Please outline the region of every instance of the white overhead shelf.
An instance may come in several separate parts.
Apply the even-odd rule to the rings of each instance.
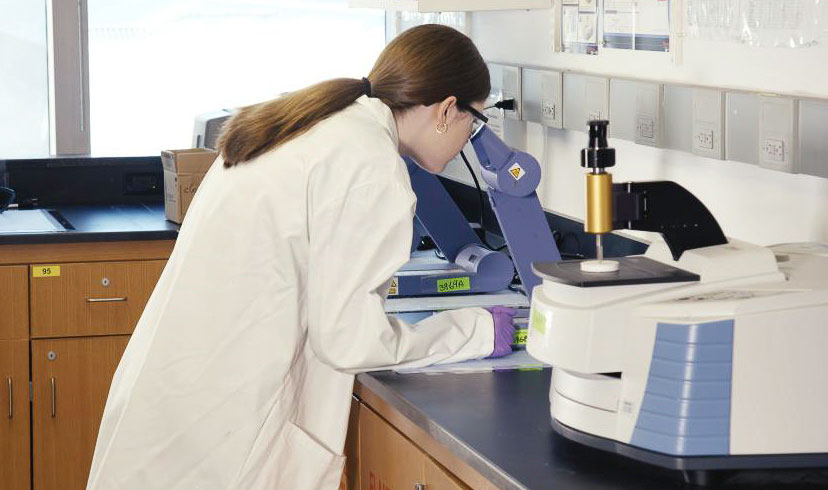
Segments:
[[[459,12],[493,10],[515,10],[552,8],[552,0],[349,0],[349,7],[366,8],[375,8],[393,11],[409,11],[426,13],[431,12]]]

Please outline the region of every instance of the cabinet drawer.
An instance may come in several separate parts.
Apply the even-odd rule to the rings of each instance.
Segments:
[[[2,266],[0,270],[0,340],[18,340],[28,338],[29,307],[28,302],[28,283],[27,266]]]
[[[161,260],[147,261],[79,263],[65,264],[32,264],[30,278],[31,332],[32,338],[119,334],[128,334],[132,332],[167,261]]]

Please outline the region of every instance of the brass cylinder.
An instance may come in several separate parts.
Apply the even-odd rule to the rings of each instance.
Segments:
[[[612,231],[612,217],[613,213],[612,204],[612,175],[608,173],[595,174],[590,173],[586,175],[586,217],[584,226],[585,232],[594,234],[607,233]]]

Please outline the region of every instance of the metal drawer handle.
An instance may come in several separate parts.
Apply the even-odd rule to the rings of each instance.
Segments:
[[[416,483],[414,486],[414,490],[425,490],[427,489],[427,485],[422,483]]]
[[[54,418],[56,417],[56,380],[53,376],[51,379],[51,417]]]
[[[13,418],[13,383],[12,378],[8,378],[8,396],[9,400],[8,411],[8,418],[11,419]]]
[[[85,300],[89,303],[94,303],[115,302],[123,302],[127,301],[127,297],[114,297],[112,298],[88,298]]]

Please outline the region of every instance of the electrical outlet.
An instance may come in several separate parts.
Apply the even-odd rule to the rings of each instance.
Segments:
[[[797,127],[798,117],[796,100],[788,97],[769,96],[761,95],[760,100],[760,126],[759,149],[760,165],[769,169],[792,173],[797,171],[797,161],[796,150],[793,144],[797,139]]]
[[[554,101],[543,99],[542,102],[542,121],[545,125],[549,125],[557,120],[557,107]]]
[[[606,118],[609,112],[609,80],[605,78],[571,73],[565,73],[563,77],[563,105],[562,116],[564,129],[583,131],[588,130],[587,121]]]
[[[714,150],[714,130],[700,130],[696,135],[696,146],[701,149]]]
[[[521,120],[538,123],[547,127],[562,128],[562,109],[562,75],[558,72],[543,70],[523,68],[521,72]]]
[[[653,139],[655,135],[655,122],[653,118],[648,116],[639,116],[638,120],[637,129],[637,136],[642,138]]]
[[[521,120],[521,108],[522,104],[521,95],[521,68],[513,66],[502,66],[502,79],[501,83],[502,91],[502,100],[515,99],[515,107],[513,111],[504,111],[504,119]]]
[[[720,159],[724,158],[724,147],[723,143],[725,112],[725,98],[723,92],[711,89],[695,88],[693,92],[693,122],[692,129],[693,133],[692,152],[701,156]]]
[[[559,128],[563,128],[563,123],[560,110],[562,98],[562,75],[558,72],[543,72],[541,76],[542,124],[550,127]]]
[[[499,138],[504,139],[504,126],[503,122],[504,118],[503,111],[500,109],[494,108],[494,104],[500,100],[502,100],[502,94],[498,89],[498,91],[491,93],[484,105],[486,107],[490,107],[490,109],[483,111],[488,118],[487,127],[496,134]]]
[[[771,162],[783,163],[785,160],[785,146],[784,141],[773,139],[766,139],[761,148],[764,157]]]
[[[658,147],[661,146],[661,124],[663,109],[663,89],[661,84],[640,82],[636,82],[635,87],[635,113],[636,129],[634,141],[639,144]]]

